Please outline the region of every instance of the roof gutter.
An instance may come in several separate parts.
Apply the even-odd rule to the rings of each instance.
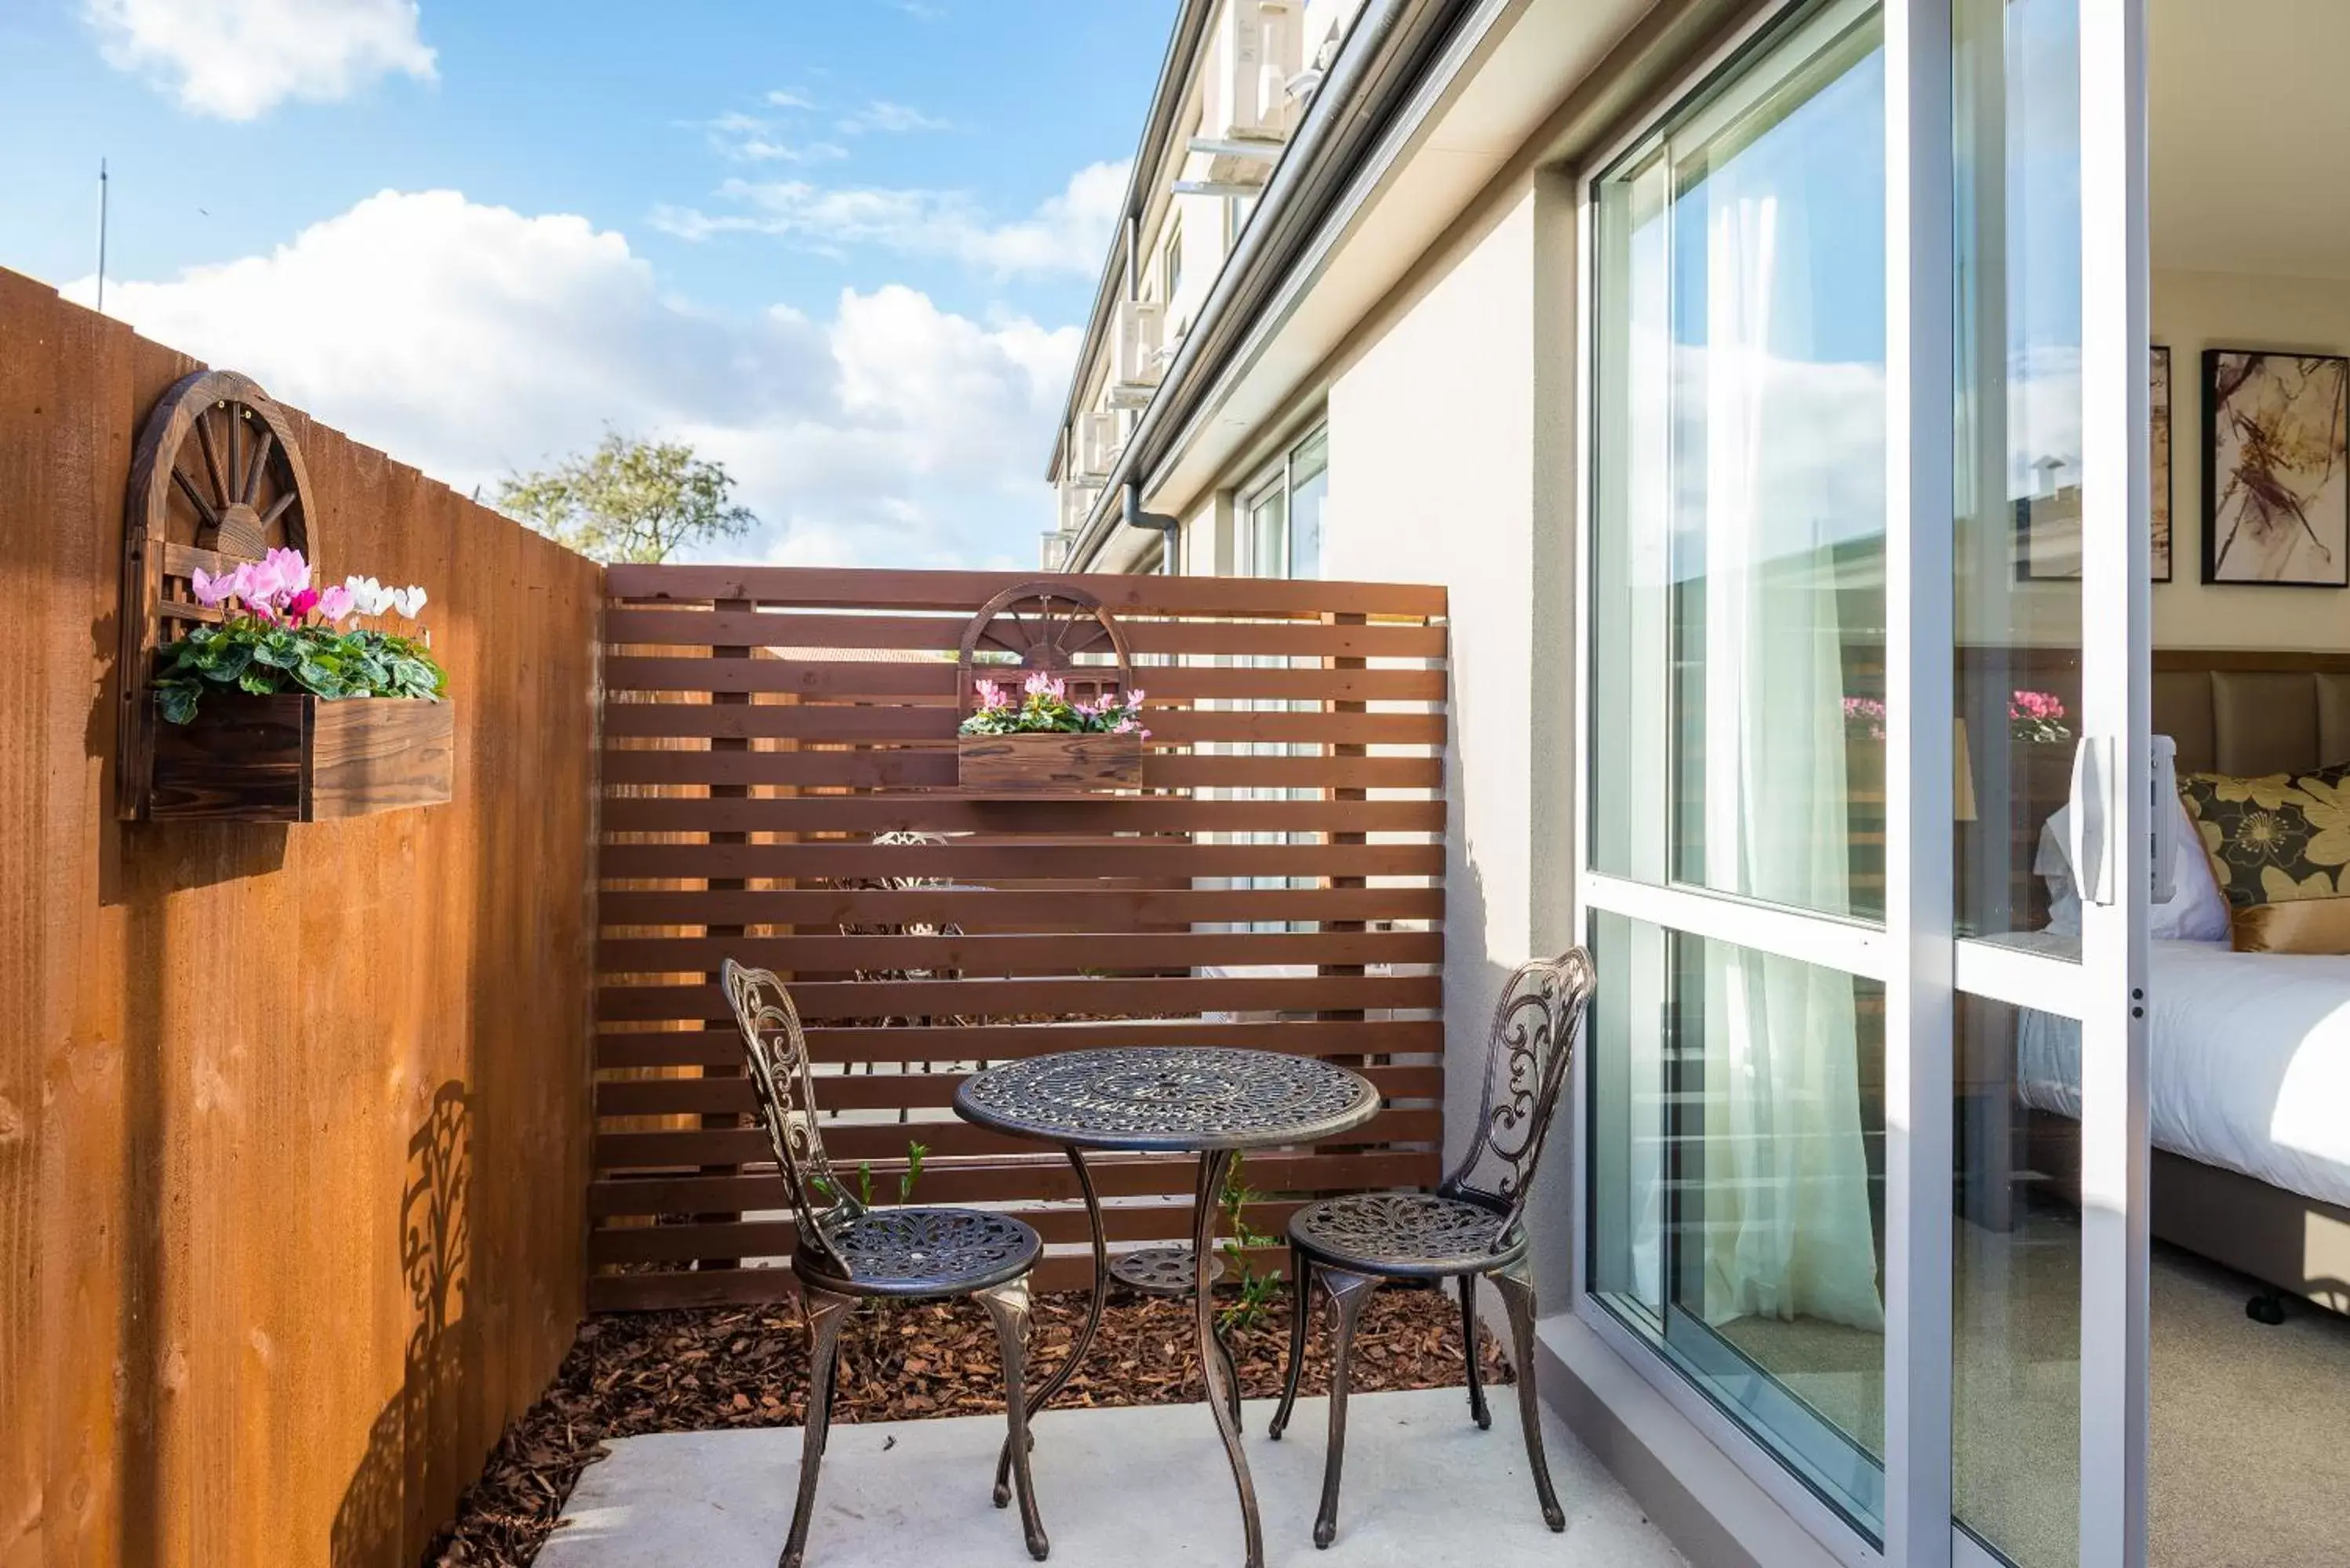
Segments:
[[[1099,550],[1129,507],[1123,496],[1160,465],[1284,277],[1451,34],[1473,7],[1472,0],[1368,0],[1274,174],[1149,405],[1145,409],[1068,556],[1073,569],[1082,569]],[[1084,383],[1071,387],[1071,420]]]
[[[1162,575],[1179,575],[1177,559],[1181,520],[1170,515],[1143,511],[1140,504],[1141,487],[1138,480],[1129,480],[1122,486],[1120,521],[1127,526],[1154,530],[1163,535],[1160,571]]]

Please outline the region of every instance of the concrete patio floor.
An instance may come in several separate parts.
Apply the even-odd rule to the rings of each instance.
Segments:
[[[1477,1431],[1459,1389],[1358,1395],[1350,1402],[1347,1471],[1336,1542],[1324,1553],[1310,1540],[1325,1450],[1326,1401],[1302,1399],[1289,1432],[1278,1444],[1264,1438],[1272,1401],[1246,1406],[1247,1450],[1262,1502],[1268,1568],[1394,1565],[1398,1568],[1680,1568],[1681,1559],[1622,1490],[1555,1418],[1544,1434],[1568,1529],[1555,1536],[1541,1522],[1510,1388],[1498,1389],[1492,1430]],[[1055,1564],[1074,1568],[1240,1563],[1242,1542],[1235,1492],[1208,1411],[1194,1405],[1049,1412],[1037,1422],[1036,1486]],[[587,1469],[537,1563],[544,1568],[771,1568],[788,1529],[801,1431],[795,1428],[648,1436],[615,1440],[608,1458]],[[835,1427],[806,1553],[809,1568],[954,1568],[1028,1563],[1015,1510],[997,1511],[988,1497],[1003,1422],[994,1416]]]

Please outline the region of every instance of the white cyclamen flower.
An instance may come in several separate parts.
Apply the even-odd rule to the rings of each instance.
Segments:
[[[357,613],[370,617],[381,616],[393,606],[394,591],[384,587],[375,577],[354,576],[347,578],[345,586],[351,593]]]
[[[401,589],[394,590],[391,596],[393,606],[400,616],[412,619],[419,616],[427,600],[426,590],[420,586],[411,585]]]

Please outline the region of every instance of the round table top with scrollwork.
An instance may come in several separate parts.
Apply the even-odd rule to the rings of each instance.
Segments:
[[[954,1109],[967,1120],[997,1130],[1078,1148],[1147,1151],[1240,1149],[1317,1141],[1358,1128],[1378,1114],[1378,1091],[1358,1073],[1313,1058],[1245,1049],[1172,1046],[1142,1046],[1067,1052],[1012,1062],[974,1074],[957,1088]]]

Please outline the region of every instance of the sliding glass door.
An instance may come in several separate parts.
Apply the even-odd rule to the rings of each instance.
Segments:
[[[1750,1440],[1765,1486],[1853,1561],[2126,1564],[2142,1560],[2144,1346],[2143,937],[2147,855],[2145,455],[2143,192],[2136,0],[1813,0],[1757,25],[1667,117],[1613,153],[1589,185],[1591,447],[1584,661],[1587,805],[1581,899],[1602,980],[1585,1082],[1587,1316],[1701,1422]]]

